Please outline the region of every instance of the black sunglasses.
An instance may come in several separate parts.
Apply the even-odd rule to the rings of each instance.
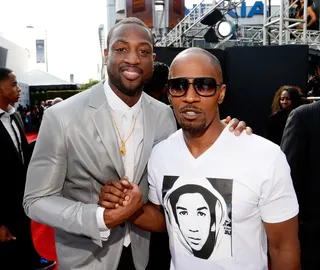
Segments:
[[[215,79],[211,77],[194,77],[196,78],[191,77],[187,78],[188,77],[182,77],[180,78],[172,78],[168,80],[168,90],[169,94],[173,97],[180,97],[184,96],[187,92],[191,84],[192,84],[196,92],[199,96],[207,97],[212,96],[216,93],[216,90],[218,86],[222,86],[222,84],[218,83],[217,83]],[[193,82],[190,82],[189,79],[193,79]]]

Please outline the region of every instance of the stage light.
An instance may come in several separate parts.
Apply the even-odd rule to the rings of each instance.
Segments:
[[[226,20],[222,20],[218,22],[217,22],[214,27],[210,27],[204,36],[205,41],[209,43],[216,43],[227,38],[227,39],[231,37],[235,31],[235,26],[230,22]]]
[[[230,21],[224,20],[220,20],[215,26],[215,32],[218,38],[221,39],[227,38],[229,36],[233,33],[233,26]]]

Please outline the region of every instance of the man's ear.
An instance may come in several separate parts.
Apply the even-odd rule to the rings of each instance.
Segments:
[[[108,54],[108,49],[105,48],[104,51],[104,64],[106,65]]]
[[[154,62],[156,58],[156,54],[154,53],[152,54],[153,60]]]
[[[221,87],[220,85],[221,88],[219,96],[218,103],[219,105],[222,104],[222,103],[224,100],[225,95],[226,91],[226,86],[224,83]]]

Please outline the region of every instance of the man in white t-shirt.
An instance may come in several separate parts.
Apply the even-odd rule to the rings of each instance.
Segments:
[[[297,214],[299,209],[290,174],[290,170],[285,157],[278,146],[258,136],[243,134],[239,137],[234,136],[220,120],[218,107],[223,101],[227,87],[222,82],[222,74],[219,61],[207,51],[197,48],[190,48],[179,54],[171,65],[168,85],[169,99],[173,107],[176,118],[182,128],[168,138],[154,147],[148,164],[149,202],[142,206],[138,203],[140,194],[138,187],[123,180],[119,182],[109,182],[114,186],[101,191],[100,202],[104,206],[111,202],[116,203],[116,207],[125,207],[131,203],[137,204],[137,211],[129,220],[145,230],[156,231],[167,229],[170,239],[171,269],[180,270],[196,269],[207,270],[268,270],[267,250],[268,241],[273,270],[300,270]]]

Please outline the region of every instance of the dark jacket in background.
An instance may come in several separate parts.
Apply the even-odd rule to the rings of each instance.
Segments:
[[[23,208],[23,200],[27,168],[30,158],[29,146],[23,130],[23,124],[19,114],[15,112],[15,122],[19,130],[21,137],[21,145],[24,156],[24,163],[23,163],[15,146],[10,136],[1,120],[0,123],[0,183],[1,187],[0,204],[0,225],[6,226],[9,230],[17,239],[4,243],[0,243],[0,269],[6,270],[13,269],[25,269],[23,270],[33,269],[31,265],[40,259],[39,254],[35,251],[31,235],[31,221],[26,215]]]
[[[301,247],[301,261],[303,270],[311,270],[318,269],[320,264],[320,229],[319,231],[320,223],[320,102],[316,102],[312,104],[302,106],[292,111],[288,119],[286,127],[284,131],[281,147],[287,157],[288,162],[291,168],[291,173],[294,185],[298,198],[300,210],[299,217],[300,226],[299,227],[299,235]]]
[[[288,112],[287,112],[283,110],[279,110],[274,114],[269,116],[266,121],[265,128],[265,138],[271,141],[280,146],[283,133],[286,123],[288,116]]]

